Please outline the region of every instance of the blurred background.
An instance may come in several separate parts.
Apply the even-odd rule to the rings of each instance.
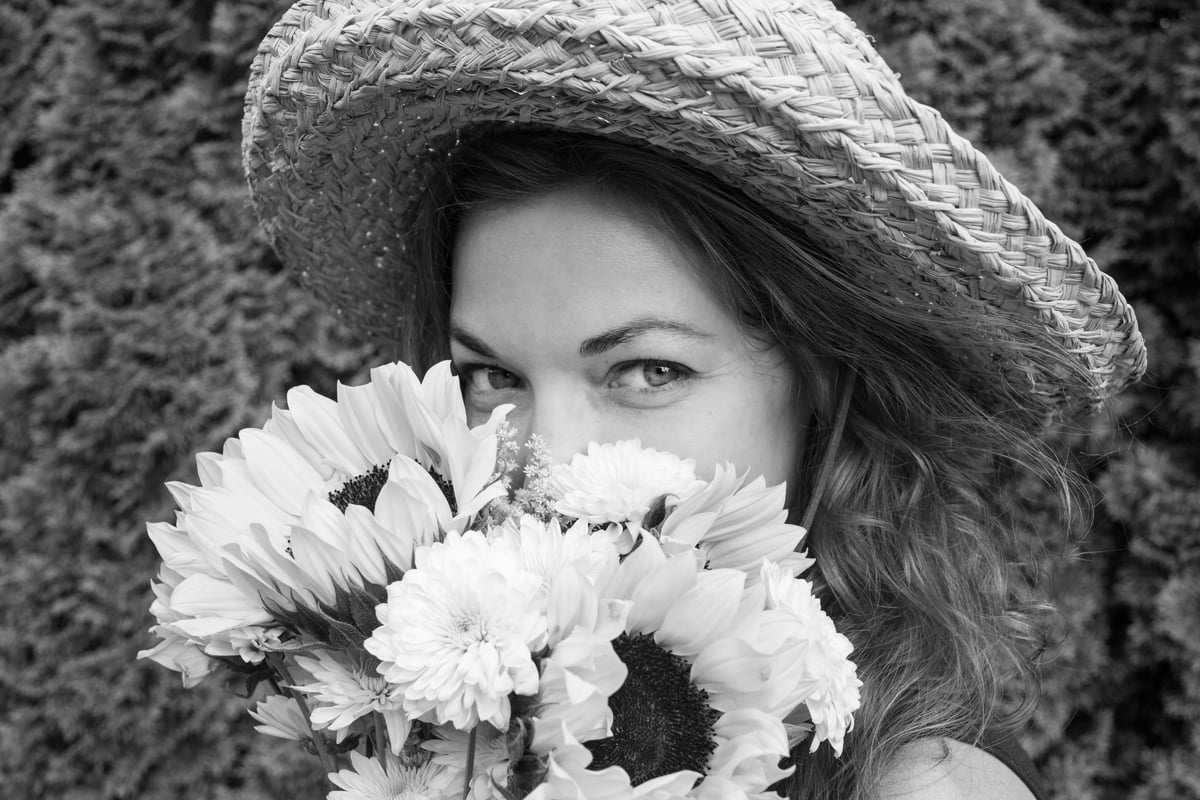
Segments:
[[[0,793],[22,798],[322,798],[315,760],[288,744],[257,735],[240,701],[213,683],[185,692],[176,674],[134,656],[150,645],[149,584],[158,563],[143,522],[173,518],[165,480],[196,481],[193,455],[264,419],[270,404],[298,382],[330,394],[337,379],[353,380],[382,357],[359,344],[292,283],[256,230],[240,174],[239,129],[246,72],[256,44],[287,3],[277,0],[4,0],[0,16]],[[1066,638],[1047,664],[1043,702],[1024,740],[1059,798],[1200,798],[1200,132],[1200,11],[1192,0],[864,0],[841,5],[877,43],[916,97],[936,106],[1118,279],[1137,311],[1151,354],[1151,372],[1088,433],[1063,442],[1074,466],[1095,483],[1091,522],[1073,533],[1049,529],[1049,499],[1021,495],[1031,535],[1053,543],[1040,583],[1063,612]]]

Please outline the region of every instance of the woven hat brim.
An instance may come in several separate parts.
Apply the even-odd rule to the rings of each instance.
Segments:
[[[1079,357],[1091,379],[1082,385],[1064,385],[1062,375],[1041,374],[1022,349],[986,342],[1005,363],[1005,373],[1042,398],[1099,400],[1121,389],[1145,371],[1146,355],[1134,313],[1111,279],[935,111],[910,99],[854,23],[826,2],[747,4],[643,3],[643,13],[618,13],[596,4],[507,2],[402,4],[310,2],[294,5],[263,43],[253,68],[244,121],[245,165],[256,209],[280,257],[352,325],[382,341],[396,338],[403,315],[412,314],[409,244],[426,183],[465,132],[484,124],[534,125],[630,140],[700,165],[776,212],[797,217],[828,254],[870,267],[874,289],[897,299],[955,306],[983,315],[1023,315],[1035,321],[1048,342]]]

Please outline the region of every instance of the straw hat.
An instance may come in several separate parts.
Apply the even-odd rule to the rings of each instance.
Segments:
[[[1101,399],[1135,380],[1145,369],[1145,352],[1134,314],[1112,280],[966,141],[953,132],[936,110],[914,102],[853,21],[822,0],[301,0],[270,30],[253,64],[244,120],[244,159],[255,208],[280,257],[351,324],[384,344],[399,337],[399,318],[412,313],[406,238],[422,202],[423,186],[465,131],[485,123],[531,124],[637,142],[701,166],[777,212],[797,216],[821,248],[870,274],[871,288],[896,300],[966,308],[981,315],[1024,315],[1036,321],[1046,340],[1079,356],[1092,381],[1067,387],[1003,342],[982,345],[1003,362],[1005,374],[1044,399]]]

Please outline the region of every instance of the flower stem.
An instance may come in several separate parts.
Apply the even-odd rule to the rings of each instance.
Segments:
[[[468,738],[468,746],[466,760],[466,764],[463,793],[463,800],[467,800],[470,790],[471,782],[473,774],[478,726],[470,730]]]
[[[266,656],[271,665],[280,676],[288,690],[288,694],[296,701],[300,708],[307,728],[323,768],[327,774],[338,771],[336,761],[325,745],[324,738],[312,727],[310,710],[302,694],[292,690],[293,682],[282,655],[277,653],[273,653]]]
[[[382,758],[382,754],[386,748],[386,742],[384,725],[382,715],[377,712],[373,714],[374,720],[375,746],[377,757]]]

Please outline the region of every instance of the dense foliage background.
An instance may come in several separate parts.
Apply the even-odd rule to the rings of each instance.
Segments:
[[[0,492],[0,777],[4,796],[70,798],[320,798],[314,759],[253,733],[243,705],[212,684],[185,693],[176,675],[133,656],[149,644],[149,581],[157,562],[142,521],[170,518],[164,479],[195,480],[192,454],[261,419],[287,386],[304,382],[326,392],[376,359],[292,284],[256,231],[244,197],[238,143],[244,76],[254,48],[284,0],[10,0],[0,6]],[[1046,565],[1044,586],[1063,610],[1067,638],[1046,671],[1045,700],[1026,741],[1060,798],[1200,798],[1200,291],[1200,15],[1193,0],[859,0],[844,7],[873,35],[915,95],[935,104],[1115,274],[1134,303],[1151,348],[1152,372],[1093,433],[1070,442],[1074,461],[1097,484],[1093,525],[1081,533],[1074,559]]]

